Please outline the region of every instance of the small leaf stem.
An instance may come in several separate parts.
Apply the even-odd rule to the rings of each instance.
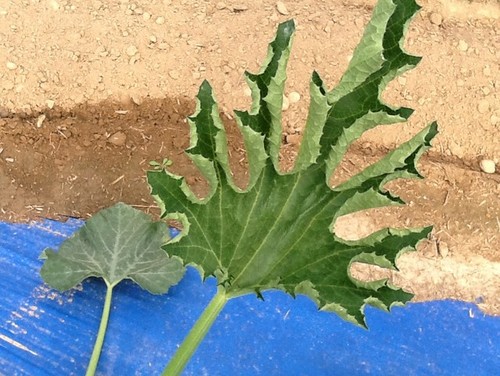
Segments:
[[[112,295],[113,286],[112,286],[106,282],[107,288],[103,311],[99,328],[93,351],[86,372],[86,376],[94,376],[100,356],[108,323],[111,305]]]
[[[219,287],[218,291],[198,319],[193,327],[164,370],[161,376],[178,376],[183,370],[215,321],[221,311],[229,299],[223,288]]]

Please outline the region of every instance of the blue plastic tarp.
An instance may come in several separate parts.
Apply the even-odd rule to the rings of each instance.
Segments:
[[[261,301],[250,295],[235,299],[228,303],[186,369],[185,375],[455,375],[500,375],[500,319],[485,315],[472,304],[454,301],[415,303],[393,309],[391,313],[367,308],[367,321],[370,329],[366,330],[345,322],[333,314],[318,311],[315,305],[307,298],[299,297],[295,300],[281,292],[264,293],[265,301]],[[99,324],[105,292],[104,283],[98,279],[89,279],[80,288],[61,294],[43,284],[38,272],[43,262],[37,258],[46,247],[56,247],[82,225],[82,221],[70,219],[65,223],[50,221],[28,224],[0,223],[0,287],[2,294],[0,312],[0,375],[83,375],[90,356]],[[154,297],[127,280],[115,288],[110,321],[98,370],[99,375],[159,375],[169,359],[215,292],[215,280],[209,279],[204,285],[195,269],[189,269],[185,278],[166,295]]]

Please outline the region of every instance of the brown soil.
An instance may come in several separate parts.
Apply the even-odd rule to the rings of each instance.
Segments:
[[[182,150],[190,144],[185,116],[193,112],[196,89],[203,79],[209,80],[218,96],[224,118],[230,122],[232,108],[248,108],[249,102],[242,75],[244,70],[257,71],[278,23],[293,16],[298,26],[289,68],[287,92],[296,91],[303,97],[285,112],[283,166],[289,168],[295,156],[308,104],[307,87],[312,68],[317,69],[331,87],[338,81],[370,15],[373,0],[323,2],[318,0],[284,1],[289,15],[279,14],[274,0],[212,2],[191,0],[138,1],[118,0],[84,2],[51,0],[42,2],[34,1],[0,6],[0,220],[18,221],[73,216],[85,218],[118,200],[157,214],[144,179],[151,160],[172,159],[174,172],[186,175],[190,184],[202,195],[204,185]],[[415,227],[435,223],[433,237],[417,252],[400,258],[400,273],[392,273],[395,282],[415,292],[418,300],[450,297],[478,302],[488,312],[500,315],[500,177],[498,170],[500,154],[500,64],[500,5],[496,0],[479,2],[423,0],[424,9],[411,24],[406,46],[411,53],[425,57],[419,66],[390,84],[383,96],[387,102],[417,109],[409,123],[382,127],[369,132],[351,148],[336,178],[345,178],[380,157],[436,118],[441,127],[432,152],[422,159],[421,168],[426,180],[393,182],[390,188],[409,203],[404,208],[375,210],[342,218],[336,227],[345,238],[357,238],[386,225]],[[245,182],[245,161],[239,136],[231,127],[231,155],[239,181]],[[489,175],[480,170],[479,163],[483,158],[495,161],[498,172]],[[356,266],[355,274],[377,278],[381,272]]]

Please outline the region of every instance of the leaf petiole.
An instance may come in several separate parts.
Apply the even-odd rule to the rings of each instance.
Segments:
[[[92,354],[86,372],[85,376],[94,376],[100,356],[104,340],[109,319],[111,305],[112,295],[113,286],[106,281],[107,290],[100,324],[96,340],[94,346]]]
[[[180,374],[202,341],[229,299],[225,292],[224,288],[219,287],[217,292],[196,322],[183,342],[176,352],[163,372],[161,376],[176,376]]]

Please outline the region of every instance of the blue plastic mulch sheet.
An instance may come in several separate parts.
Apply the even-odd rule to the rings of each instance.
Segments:
[[[491,375],[500,375],[500,319],[484,315],[475,305],[453,301],[440,301],[407,305],[388,313],[371,308],[367,308],[368,331],[345,322],[333,314],[319,312],[310,300],[300,297],[295,300],[281,292],[267,292],[263,302],[250,295],[229,301],[185,371],[185,375]],[[100,319],[105,293],[104,283],[98,279],[88,280],[79,288],[66,293],[59,293],[43,284],[38,272],[43,262],[37,258],[46,247],[56,247],[82,225],[82,221],[70,220],[65,223],[46,221],[29,225],[0,223],[0,288],[2,292],[0,312],[0,375],[83,375],[90,357]],[[165,296],[152,296],[129,281],[119,285],[115,289],[110,321],[98,370],[99,375],[159,375],[169,359],[215,292],[215,281],[211,278],[203,285],[195,269],[190,269],[184,279]]]

